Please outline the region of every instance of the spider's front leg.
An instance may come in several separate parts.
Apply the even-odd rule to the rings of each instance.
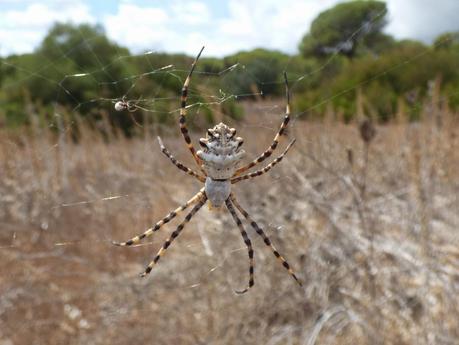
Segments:
[[[204,183],[206,179],[202,176],[200,175],[177,160],[167,149],[164,145],[160,137],[158,136],[157,138],[162,152],[165,156],[169,158],[173,164],[183,171],[189,175],[193,176],[196,178],[200,181]]]
[[[258,164],[262,162],[266,159],[271,156],[271,155],[277,147],[279,143],[280,138],[285,135],[286,128],[290,120],[290,95],[287,77],[286,73],[284,71],[284,80],[286,88],[286,96],[287,100],[285,116],[283,121],[269,148],[266,150],[259,156],[249,164],[240,168],[236,170],[234,176],[237,176],[253,167]]]
[[[181,97],[181,104],[179,122],[182,135],[187,145],[187,146],[200,169],[205,175],[205,172],[201,166],[202,163],[199,157],[197,156],[196,151],[191,141],[186,123],[186,118],[187,112],[186,105],[188,93],[188,89],[192,74],[203,50],[205,50],[203,46],[195,59],[190,70],[182,88]]]
[[[283,266],[289,273],[296,282],[302,287],[302,282],[297,277],[287,261],[284,258],[276,249],[269,238],[265,233],[251,217],[242,207],[237,201],[233,194],[231,193],[229,198],[243,216],[249,221],[251,225],[258,235],[262,237],[264,242],[266,246],[270,247],[275,257],[280,261]]]
[[[287,153],[296,140],[295,139],[290,142],[290,143],[282,154],[265,167],[261,169],[251,173],[237,177],[231,179],[231,183],[234,184],[239,182],[243,180],[250,179],[261,175],[267,172],[273,167],[277,164],[282,161],[283,158]]]
[[[231,202],[229,198],[225,202],[227,207],[238,227],[240,231],[248,250],[249,262],[250,263],[249,268],[249,282],[247,287],[243,290],[236,290],[235,292],[238,294],[242,294],[248,291],[254,284],[254,263],[253,254],[254,254],[251,242],[248,235],[243,226],[241,221],[237,215]]]

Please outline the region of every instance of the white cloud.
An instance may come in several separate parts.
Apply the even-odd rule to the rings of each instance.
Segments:
[[[164,49],[166,43],[173,31],[168,29],[168,24],[171,19],[167,13],[163,9],[152,7],[147,8],[125,3],[120,5],[116,14],[104,16],[103,23],[109,38],[136,51],[155,49]]]
[[[91,13],[89,7],[83,1],[33,0],[22,10],[8,10],[4,0],[0,8],[0,55],[29,52],[36,47],[54,22],[93,23],[97,20],[103,24],[109,37],[118,43],[129,48],[134,52],[149,50],[157,50],[171,52],[183,52],[193,56],[202,45],[206,45],[206,56],[222,56],[245,50],[261,47],[295,53],[302,37],[308,30],[311,22],[320,12],[333,6],[343,0],[265,0],[256,2],[248,0],[230,0],[216,4],[206,0],[175,0],[168,2],[143,2],[151,5],[139,5],[137,0],[124,0],[119,2],[114,14]],[[440,33],[449,30],[459,30],[459,22],[456,18],[459,8],[459,0],[436,0],[434,7],[431,0],[387,0],[391,20],[386,31],[398,38],[413,38],[428,41]],[[7,0],[10,7],[15,6],[16,2]],[[215,6],[221,6],[217,11]]]
[[[455,0],[438,0],[433,3],[432,0],[387,0],[390,21],[386,31],[397,38],[414,38],[422,40],[427,43],[431,43],[436,36],[447,31],[459,31],[459,22],[457,18],[459,11],[459,1]]]
[[[16,28],[18,27],[34,29],[42,29],[47,27],[51,23],[58,21],[70,22],[77,23],[94,21],[94,19],[89,13],[88,6],[81,4],[75,4],[61,8],[54,8],[46,6],[40,3],[31,3],[24,11],[14,10],[4,12],[1,16],[3,24],[6,28]]]
[[[176,25],[198,25],[207,23],[211,20],[211,16],[210,11],[206,4],[201,2],[195,1],[181,1],[173,4],[172,8],[174,21],[175,21]]]
[[[182,1],[175,2],[169,7],[141,7],[132,3],[120,4],[115,14],[104,17],[103,23],[110,38],[138,52],[145,50],[159,50],[171,52],[184,52],[193,56],[202,45],[206,45],[206,56],[222,56],[234,53],[241,50],[248,50],[258,47],[264,47],[294,53],[301,38],[308,29],[311,22],[320,11],[333,5],[340,0],[325,0],[321,2],[298,0],[286,0],[282,2],[275,0],[266,0],[255,5],[252,1],[238,0],[230,0],[227,4],[229,13],[224,17],[214,18],[206,4],[199,1],[186,2]]]
[[[48,6],[38,2],[29,4],[24,10],[8,10],[0,12],[0,55],[6,55],[12,53],[20,53],[31,52],[40,42],[44,37],[51,26],[56,22],[70,22],[74,23],[95,22],[95,18],[90,13],[87,5],[67,2]]]
[[[257,47],[262,47],[281,50],[286,52],[293,53],[297,51],[297,46],[303,35],[307,32],[312,21],[318,13],[330,7],[339,2],[339,0],[326,0],[319,2],[315,1],[293,0],[278,1],[276,0],[270,0],[259,2],[255,5],[251,1],[239,0],[230,0],[228,4],[229,8],[229,17],[218,21],[216,27],[216,35],[213,41],[217,43],[223,39],[229,44],[225,44],[224,50],[218,54],[216,48],[214,52],[219,55],[231,53],[230,49],[241,50],[248,50]]]
[[[210,11],[206,4],[198,1],[184,2],[174,2],[170,7],[141,7],[132,3],[120,4],[115,14],[105,16],[103,21],[108,37],[122,45],[129,47],[135,53],[148,50],[172,52],[176,53],[183,52],[193,55],[198,51],[200,47],[208,42],[209,33],[207,29],[212,23]]]

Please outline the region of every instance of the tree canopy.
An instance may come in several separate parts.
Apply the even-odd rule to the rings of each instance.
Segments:
[[[334,53],[339,53],[348,57],[354,57],[359,48],[370,49],[383,45],[387,45],[392,39],[388,36],[383,34],[382,30],[386,24],[387,7],[385,3],[380,1],[370,1],[358,0],[339,4],[334,7],[323,12],[313,21],[310,28],[310,32],[305,35],[300,45],[300,50],[304,56],[313,55],[319,57]]]
[[[331,106],[349,119],[355,115],[357,90],[376,116],[384,120],[391,119],[399,105],[405,102],[415,109],[428,97],[433,80],[441,80],[440,92],[451,108],[459,107],[459,32],[442,33],[430,46],[414,40],[397,40],[381,31],[386,23],[387,9],[383,2],[358,0],[340,4],[320,14],[313,22],[310,30],[301,41],[299,54],[290,55],[277,51],[262,49],[241,52],[222,58],[202,57],[193,78],[190,94],[190,117],[196,112],[197,126],[214,120],[214,113],[220,113],[238,119],[243,115],[238,100],[251,98],[258,92],[269,97],[284,97],[283,70],[292,81],[293,108],[306,116],[321,116],[327,107]],[[56,24],[33,53],[0,57],[0,126],[14,127],[30,123],[34,116],[44,117],[42,123],[49,125],[55,120],[56,109],[68,114],[72,121],[77,117],[96,124],[105,120],[129,134],[135,124],[127,112],[116,112],[112,104],[128,93],[128,99],[134,101],[143,99],[146,110],[139,110],[133,115],[138,122],[172,122],[179,103],[180,91],[193,57],[180,54],[152,53],[132,55],[128,49],[109,40],[101,26]],[[155,73],[166,66],[173,66],[173,69]],[[324,62],[323,56],[334,55]]]

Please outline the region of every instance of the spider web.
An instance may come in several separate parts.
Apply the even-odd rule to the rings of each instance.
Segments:
[[[85,272],[77,269],[82,266],[97,266],[96,279],[103,283],[81,287],[81,297],[92,302],[96,289],[103,289],[107,296],[124,294],[121,300],[107,298],[104,314],[110,327],[117,327],[116,321],[131,308],[145,313],[150,311],[150,304],[137,304],[123,297],[130,294],[139,295],[139,289],[147,294],[162,284],[170,295],[198,294],[201,289],[206,291],[223,279],[233,291],[246,284],[247,250],[231,217],[227,212],[209,212],[204,208],[197,214],[149,277],[141,280],[138,276],[189,209],[146,240],[131,247],[114,249],[111,240],[126,240],[144,231],[203,187],[190,177],[181,175],[159,151],[155,136],[160,134],[171,152],[192,169],[197,170],[178,131],[178,121],[181,87],[189,71],[191,61],[157,63],[152,57],[159,53],[153,50],[135,55],[119,55],[108,65],[102,64],[103,58],[91,49],[90,38],[85,38],[80,46],[89,48],[90,58],[98,64],[98,69],[66,75],[57,82],[42,72],[48,67],[58,67],[59,61],[67,59],[67,52],[36,70],[24,72],[27,78],[41,78],[55,94],[55,104],[51,120],[47,124],[49,131],[36,129],[23,133],[20,141],[5,139],[3,151],[21,146],[24,157],[20,161],[31,172],[17,181],[31,181],[42,186],[42,190],[16,188],[15,195],[33,193],[33,198],[22,198],[21,204],[31,208],[12,222],[0,211],[6,222],[0,246],[0,254],[13,270],[37,262],[37,274],[47,274],[50,283],[71,277],[85,281]],[[208,61],[212,68],[207,69],[199,62],[191,80],[187,105],[190,133],[195,147],[206,126],[222,121],[234,127],[244,139],[249,161],[268,146],[278,129],[285,110],[285,98],[273,97],[265,90],[285,88],[281,75],[271,80],[259,80],[240,60],[225,68]],[[270,176],[234,189],[243,206],[272,238],[298,220],[296,213],[305,209],[290,209],[290,196],[281,201],[275,197],[277,192],[294,193],[298,187],[298,176],[289,170],[289,157],[270,172]],[[332,103],[337,97],[354,92],[391,72],[415,65],[433,50],[429,48],[375,72],[369,77],[319,100],[306,108],[292,108],[288,137],[300,138],[312,147],[326,143],[316,143],[304,136],[301,118],[310,112]],[[123,115],[133,123],[137,135],[130,139],[114,134],[84,133],[80,143],[73,144],[72,134],[81,126],[80,112]],[[288,76],[290,91],[293,101],[308,85],[310,78],[324,70],[338,58],[338,50],[318,67],[305,73],[296,74],[291,67],[293,56],[282,66]],[[86,315],[99,312],[96,304],[84,307],[82,302],[66,301],[65,314],[70,320],[79,320],[79,328],[90,328]],[[255,232],[246,224],[255,252],[255,263],[261,257],[270,257],[266,261],[276,270],[282,271]],[[237,94],[228,85],[227,80],[237,77],[256,80],[258,88],[249,93]],[[110,72],[111,68],[128,64],[132,60],[143,62],[144,69],[118,77]],[[244,119],[238,121],[222,112],[221,107],[235,101],[244,106]],[[83,84],[96,86],[97,96],[87,101],[77,86]],[[390,197],[406,196],[410,189],[404,185],[396,194],[384,195],[374,201],[375,206]],[[267,268],[257,264],[256,285],[266,282]],[[61,188],[57,193],[53,183],[40,173],[38,166],[45,167]],[[132,111],[117,112],[114,107],[121,102],[130,105]],[[63,97],[74,102],[71,109],[62,108],[58,103]],[[0,305],[0,317],[7,306],[8,299],[15,300],[8,292]],[[149,117],[163,117],[170,126],[144,120]],[[150,78],[155,78],[154,88],[147,94],[142,91]],[[395,248],[409,261],[409,248],[400,245]],[[333,204],[333,212],[346,214],[349,210]],[[14,177],[8,183],[4,200],[8,203],[9,186],[15,184]],[[308,183],[320,185],[324,180],[313,176]],[[72,267],[67,276],[54,267]],[[212,124],[205,118],[208,108],[213,111]],[[56,261],[43,269],[40,262],[52,259]],[[106,87],[115,90],[115,96],[106,97]],[[324,235],[316,233],[319,242],[330,240]],[[15,69],[22,69],[3,60],[2,65]],[[318,206],[326,198],[317,191]],[[349,40],[365,29],[363,25],[350,36]],[[20,87],[26,79],[5,87]],[[326,164],[318,159],[317,163],[328,173]],[[406,215],[400,215],[400,224],[407,222]],[[291,250],[284,253],[288,259],[295,255]],[[34,288],[33,277],[24,280]],[[321,277],[312,276],[310,280],[320,282]],[[452,204],[445,203],[443,209],[452,208]],[[103,126],[109,115],[100,119]],[[286,280],[291,279],[283,272],[279,272]],[[85,140],[95,147],[85,147]],[[244,275],[237,276],[242,266]],[[205,49],[200,62],[206,59]],[[392,212],[396,218],[397,210],[383,211]],[[318,284],[307,289],[322,287]],[[42,141],[39,136],[49,136]],[[36,322],[28,321],[27,327]],[[93,161],[100,159],[100,165]]]
[[[118,80],[108,71],[111,65],[122,64],[129,60],[141,58],[148,62],[149,57],[159,52],[152,50],[136,55],[119,55],[117,59],[109,65],[102,65],[102,59],[92,50],[92,59],[99,62],[100,69],[67,75],[57,83],[43,75],[41,71],[50,66],[56,65],[58,61],[51,61],[41,69],[33,71],[23,71],[30,76],[45,80],[56,93],[56,103],[53,116],[58,118],[63,116],[57,101],[63,95],[73,100],[75,106],[68,111],[77,115],[82,108],[105,109],[112,112],[115,105],[121,102],[131,105],[136,112],[150,114],[159,114],[171,118],[173,123],[177,123],[180,100],[179,93],[190,67],[188,64],[178,66],[173,64],[157,65],[149,64],[149,69],[137,74],[128,75]],[[274,85],[282,88],[283,82],[280,77],[273,80],[259,80],[253,75],[249,75],[262,87],[253,93],[235,94],[228,89],[225,82],[229,76],[251,74],[242,63],[237,63],[215,72],[202,71],[198,62],[190,88],[190,94],[187,107],[188,111],[194,115],[193,119],[198,122],[201,108],[208,107],[214,109],[230,101],[258,98],[268,96],[263,91],[263,87]],[[377,71],[370,77],[317,102],[306,109],[293,109],[291,128],[291,136],[301,136],[296,130],[296,120],[312,110],[329,103],[338,97],[356,90],[384,76],[389,72],[414,64],[432,51],[429,47],[407,59],[402,60],[383,70]],[[262,103],[259,107],[264,115],[262,119],[258,118],[252,121],[249,114],[244,114],[247,121],[236,122],[224,116],[222,120],[228,120],[247,132],[257,128],[268,138],[272,138],[277,130],[285,108],[285,99],[276,99],[275,102]],[[143,200],[149,193],[140,191],[131,193],[97,196],[91,199],[77,200],[66,198],[50,207],[49,213],[62,209],[80,207],[95,204],[121,202],[129,208],[146,207]],[[160,82],[155,84],[156,92],[138,97],[133,95],[140,84],[151,76],[170,77],[176,80],[177,90],[176,95],[165,97],[158,96],[164,87]],[[295,98],[295,90],[302,87],[312,75],[320,73],[338,57],[340,51],[336,51],[329,59],[312,71],[299,75],[289,74],[289,66],[292,56],[283,68],[288,73],[291,95]],[[97,242],[110,243],[114,235],[102,226],[97,239],[70,239],[52,243],[56,247],[66,247],[78,245],[90,246]],[[98,96],[88,101],[82,101],[78,96],[78,92],[70,86],[72,80],[83,80],[99,87],[100,92]],[[237,245],[236,233],[234,244],[218,259],[214,262],[213,266],[207,273],[211,274],[222,266],[234,253],[246,250],[244,246]],[[200,240],[190,244],[181,243],[188,248],[200,246],[210,255],[212,250],[204,231],[199,231]],[[54,122],[49,122],[49,127],[57,127],[58,132],[65,135],[72,131],[75,124],[73,120],[60,127]],[[13,230],[10,244],[4,243],[0,246],[0,250],[20,247],[17,232]],[[42,158],[60,149],[63,143],[58,139],[54,145],[43,149]],[[113,98],[104,97],[105,86],[113,86],[118,92],[118,96]],[[274,183],[291,184],[289,175],[274,178]],[[201,285],[201,281],[198,279],[192,282],[188,281],[181,288],[194,288]],[[135,246],[161,245],[161,240],[154,239]],[[349,37],[349,41],[365,29],[363,25]],[[165,110],[163,104],[175,103],[177,106],[171,110]],[[135,225],[136,230],[128,233],[133,235],[142,232],[143,228]],[[270,230],[282,228],[282,224],[269,224]],[[218,93],[213,93],[215,80],[219,83]],[[2,61],[8,67],[20,69],[18,66]],[[45,230],[49,227],[44,221],[40,227]],[[59,59],[66,59],[66,52],[63,52]],[[21,85],[8,85],[5,87],[17,87]],[[196,101],[197,95],[201,95],[202,99]],[[176,137],[178,142],[182,141],[182,137]],[[136,122],[137,127],[145,126]],[[192,132],[195,143],[196,135]],[[380,12],[377,17],[385,14]],[[164,161],[160,164],[170,164]],[[83,41],[89,42],[90,38]],[[199,230],[203,225],[198,225]],[[153,143],[148,145],[155,147]]]
[[[134,110],[151,114],[160,114],[173,118],[175,124],[178,117],[180,98],[179,94],[168,97],[158,97],[162,90],[162,85],[158,83],[154,93],[144,97],[131,98],[131,94],[135,91],[138,84],[147,78],[154,75],[175,78],[178,91],[189,71],[189,65],[177,66],[172,64],[162,65],[154,65],[149,63],[149,69],[139,74],[128,75],[120,79],[114,78],[108,71],[110,66],[118,64],[122,65],[127,60],[142,58],[148,61],[149,56],[159,53],[154,50],[135,55],[121,55],[108,65],[99,64],[100,68],[90,72],[83,71],[78,73],[66,75],[57,83],[42,73],[47,67],[55,65],[61,60],[67,59],[67,52],[63,52],[59,58],[46,64],[40,69],[33,71],[29,71],[2,60],[3,65],[20,70],[28,75],[23,81],[29,77],[42,79],[56,92],[56,99],[53,116],[58,119],[67,117],[62,111],[78,114],[83,107],[88,107],[96,109],[104,109],[112,111],[118,102],[134,104]],[[49,208],[49,214],[53,214],[57,210],[69,208],[82,207],[95,204],[125,200],[130,207],[136,207],[143,203],[136,201],[145,197],[144,193],[131,193],[119,195],[111,195],[82,200],[75,200],[66,196],[60,203],[53,205]],[[194,111],[199,115],[200,108],[220,105],[229,100],[255,96],[263,93],[239,94],[231,94],[222,88],[218,90],[219,94],[204,94],[205,101],[193,101],[196,88],[192,85],[189,91],[188,112]],[[217,72],[206,72],[195,70],[194,77],[201,76],[200,87],[207,90],[211,78],[219,78],[223,86],[227,75],[234,73],[240,73],[244,67],[237,63]],[[56,248],[104,243],[110,244],[113,237],[109,231],[102,230],[97,239],[93,239],[62,240],[50,244]],[[100,96],[89,100],[83,101],[78,98],[78,93],[70,85],[72,80],[85,80],[97,85],[99,89]],[[50,121],[46,127],[58,130],[60,137],[68,136],[74,129],[75,121],[71,120],[62,126],[63,121]],[[22,247],[19,233],[13,229],[10,244],[0,244],[0,251]],[[59,151],[65,144],[58,140],[55,144],[43,149],[38,159],[43,160],[49,155]],[[108,85],[113,86],[119,91],[119,96],[114,98],[103,97],[103,88]],[[76,104],[72,109],[62,109],[57,101],[64,95]],[[89,48],[94,60],[100,62],[101,60],[88,43],[92,38],[85,38],[80,45]],[[135,247],[158,245],[162,240],[154,239],[149,241],[135,245]],[[171,110],[163,110],[162,103],[173,103],[178,106]],[[215,268],[210,269],[209,274],[219,267],[227,260],[227,256],[215,263]],[[41,230],[47,231],[49,227],[48,221],[42,221],[40,225]],[[229,254],[246,248],[238,247],[230,249]],[[5,85],[5,88],[18,87],[17,83]],[[188,248],[200,246],[200,243],[187,244]],[[198,287],[200,283],[188,284],[190,288]],[[131,118],[139,128],[144,126],[131,117]],[[207,243],[205,236],[201,231],[202,243]],[[210,251],[208,243],[206,251]],[[79,48],[73,46],[71,50]]]

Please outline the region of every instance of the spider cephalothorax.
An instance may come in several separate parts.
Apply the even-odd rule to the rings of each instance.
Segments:
[[[164,254],[173,241],[181,232],[185,226],[207,201],[214,207],[221,207],[224,203],[235,221],[247,247],[250,264],[249,269],[249,283],[245,289],[237,292],[244,293],[254,285],[254,265],[252,244],[236,211],[237,209],[250,224],[258,235],[261,236],[266,246],[270,247],[274,255],[300,286],[300,281],[296,276],[288,263],[275,248],[263,230],[240,205],[231,191],[231,185],[241,181],[251,179],[267,172],[273,167],[280,162],[293,144],[294,140],[288,145],[284,152],[263,168],[255,171],[244,174],[243,173],[270,157],[278,145],[280,137],[285,136],[285,130],[289,121],[289,94],[286,74],[284,73],[286,88],[287,100],[286,113],[283,121],[270,147],[250,163],[239,167],[242,160],[245,156],[245,152],[241,147],[244,139],[235,136],[237,131],[222,123],[208,130],[206,137],[200,139],[201,150],[196,152],[190,138],[186,124],[186,118],[187,110],[186,103],[189,83],[201,50],[193,64],[182,88],[181,105],[179,122],[181,131],[189,150],[200,169],[201,173],[196,172],[176,160],[165,147],[162,141],[158,136],[161,150],[179,169],[196,178],[206,184],[196,195],[158,222],[151,228],[125,242],[115,244],[121,246],[130,246],[151,235],[191,205],[195,205],[163,245],[155,257],[142,274],[143,277],[150,272]]]
[[[203,149],[197,152],[198,157],[203,161],[202,167],[210,178],[218,180],[228,179],[233,176],[242,159],[245,157],[245,151],[241,147],[243,143],[243,139],[239,137],[235,137],[236,130],[222,123],[221,123],[210,129],[208,129],[206,138],[201,138],[199,142]]]
[[[236,130],[221,123],[210,129],[208,129],[206,138],[201,138],[199,142],[203,149],[198,151],[197,155],[203,162],[202,167],[206,174],[205,191],[211,206],[218,208],[221,207],[228,198],[231,192],[231,183],[230,179],[234,174],[245,155],[245,151],[241,147],[243,143],[243,139],[239,137],[235,137]]]

